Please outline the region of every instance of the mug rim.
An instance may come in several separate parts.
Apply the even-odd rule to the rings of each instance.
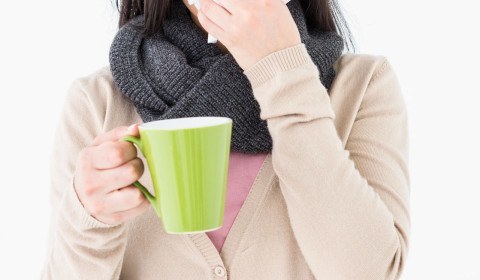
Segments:
[[[197,117],[191,117],[179,118],[165,119],[147,122],[139,125],[139,129],[146,130],[173,130],[194,129],[201,128],[210,127],[232,123],[232,119],[227,117],[205,116],[201,116]]]

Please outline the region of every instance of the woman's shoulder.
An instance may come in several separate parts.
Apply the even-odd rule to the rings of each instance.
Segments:
[[[385,55],[380,55],[360,53],[344,53],[335,62],[333,66],[336,73],[334,84],[337,88],[340,87],[344,91],[346,86],[357,93],[359,98],[364,98],[367,90],[377,90],[381,92],[395,92],[394,95],[401,95],[400,83],[395,70],[389,59]],[[355,93],[349,93],[350,96]]]
[[[362,54],[353,54],[349,53],[343,55],[335,62],[334,66],[336,73],[332,89],[332,100],[337,106],[337,112],[341,112],[345,111],[344,104],[355,104],[353,109],[349,111],[354,117],[360,109],[370,108],[378,111],[380,107],[384,111],[388,111],[392,114],[395,112],[405,112],[406,104],[403,96],[401,84],[395,71],[392,65],[387,57],[382,55]]]
[[[76,107],[81,111],[96,115],[102,126],[113,127],[138,120],[133,104],[128,98],[123,95],[115,84],[109,66],[104,66],[84,76],[74,79],[69,89],[66,97],[67,101],[67,108]]]
[[[362,108],[365,113],[370,110],[377,111],[401,112],[405,111],[406,105],[403,96],[401,85],[396,73],[392,65],[386,56],[382,55],[351,53],[346,53],[337,59],[334,64],[336,75],[330,91],[331,102],[337,115],[341,115],[343,120],[348,119],[352,121],[358,118],[357,114]]]
[[[391,69],[391,64],[386,56],[382,55],[363,53],[344,53],[336,60],[334,64],[334,68],[338,76],[339,75],[350,76],[354,75],[357,77],[361,76],[365,79],[370,81],[376,78],[385,68],[390,67]]]
[[[109,66],[104,66],[94,70],[88,74],[74,79],[71,84],[69,89],[67,98],[73,98],[73,99],[86,101],[91,105],[103,110],[108,107],[114,106],[118,107],[119,103],[123,104],[125,107],[130,105],[127,98],[122,94],[120,92],[113,79]]]
[[[94,70],[90,73],[86,75],[74,79],[71,85],[75,92],[85,95],[90,98],[101,98],[108,94],[111,94],[117,91],[110,70],[109,66],[104,66]]]

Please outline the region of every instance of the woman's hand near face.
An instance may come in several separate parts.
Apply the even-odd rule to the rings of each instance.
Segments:
[[[287,6],[280,0],[217,0],[221,5],[217,4],[212,0],[200,0],[200,9],[197,16],[199,21],[205,30],[217,38],[229,51],[243,70],[247,69],[266,56],[273,52],[281,50],[301,43],[300,34]]]
[[[97,136],[92,145],[82,150],[78,159],[74,179],[74,184],[77,195],[82,203],[87,212],[98,220],[107,224],[117,224],[133,218],[143,213],[148,208],[149,203],[141,192],[132,184],[141,177],[144,171],[143,162],[138,158],[136,149],[131,143],[117,140],[127,135],[139,136],[138,126],[135,125],[129,128],[125,126],[118,127],[104,134]]]

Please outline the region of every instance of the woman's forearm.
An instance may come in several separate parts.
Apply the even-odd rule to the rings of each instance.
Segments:
[[[114,226],[103,223],[89,215],[79,200],[74,188],[73,179],[77,157],[81,149],[90,144],[101,129],[103,113],[95,108],[101,108],[101,103],[87,97],[78,83],[74,83],[68,93],[59,124],[56,130],[51,161],[51,187],[50,191],[52,211],[52,218],[50,222],[50,232],[47,257],[42,272],[42,279],[119,279],[126,243],[126,230],[124,224]]]
[[[262,119],[266,120],[273,140],[272,161],[288,210],[291,225],[299,246],[314,275],[320,279],[396,279],[401,272],[406,254],[409,225],[408,200],[409,188],[407,163],[408,153],[407,117],[395,75],[386,62],[378,71],[367,90],[345,146],[338,135],[333,121],[335,117],[327,92],[319,80],[317,67],[309,61],[302,63],[308,55],[300,44],[297,50],[284,50],[261,61],[245,72],[252,84],[254,95],[260,105]],[[289,70],[287,64],[292,66]]]

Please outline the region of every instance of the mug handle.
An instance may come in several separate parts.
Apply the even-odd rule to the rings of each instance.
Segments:
[[[136,187],[141,191],[146,198],[152,205],[155,209],[157,207],[156,198],[156,197],[149,192],[139,181],[136,181],[132,184]],[[119,140],[129,142],[136,145],[140,150],[143,155],[143,145],[141,140],[139,137],[131,136],[126,136],[122,138]]]

